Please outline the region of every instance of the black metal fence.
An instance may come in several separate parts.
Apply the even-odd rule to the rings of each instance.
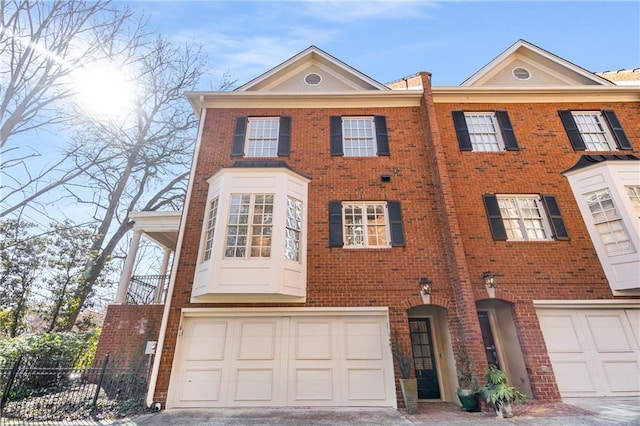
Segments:
[[[127,294],[127,304],[147,305],[152,304],[160,304],[164,303],[164,299],[166,292],[166,286],[168,282],[168,275],[135,275],[130,278],[129,288]]]
[[[68,422],[82,420],[114,419],[129,414],[144,411],[144,399],[147,387],[147,378],[130,370],[109,366],[108,354],[100,365],[84,367],[64,367],[52,360],[31,359],[21,356],[11,365],[0,366],[0,424],[7,420],[12,424],[53,421],[60,422]]]

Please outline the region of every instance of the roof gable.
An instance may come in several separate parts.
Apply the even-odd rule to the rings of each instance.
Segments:
[[[239,87],[234,91],[245,92],[293,92],[297,93],[304,92],[312,93],[343,92],[355,92],[385,90],[389,90],[387,87],[335,58],[315,46],[311,46],[303,51],[251,81]],[[308,79],[309,74],[316,74]],[[312,83],[319,80],[317,84]]]
[[[611,82],[524,40],[519,40],[473,75],[462,83],[461,86],[477,86],[530,87],[594,86],[613,86]],[[520,69],[523,75],[518,79],[514,74],[516,69]]]

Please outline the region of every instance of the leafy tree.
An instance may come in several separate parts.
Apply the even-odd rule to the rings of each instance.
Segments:
[[[47,273],[44,279],[44,289],[50,296],[47,300],[41,313],[42,319],[49,324],[48,332],[64,329],[70,329],[74,324],[69,322],[69,313],[76,311],[79,301],[73,297],[79,287],[83,285],[84,279],[82,273],[87,261],[97,258],[97,253],[91,251],[90,247],[96,237],[93,229],[86,226],[77,226],[68,220],[60,224],[52,224],[51,244],[47,247]],[[104,274],[103,273],[98,284],[106,286]],[[84,305],[84,309],[90,308],[87,300]]]
[[[0,309],[2,313],[0,317],[0,336],[14,337],[26,329],[25,317],[29,309],[29,298],[44,265],[42,256],[45,251],[47,241],[45,237],[31,236],[28,231],[35,224],[16,219],[10,219],[0,221],[0,279],[0,298],[1,302]]]

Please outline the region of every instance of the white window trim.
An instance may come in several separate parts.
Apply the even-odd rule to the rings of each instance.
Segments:
[[[464,113],[467,129],[471,143],[473,152],[501,152],[506,150],[505,146],[500,125],[495,112],[475,112],[472,111]],[[476,142],[474,142],[474,136],[481,133],[475,133],[471,132],[472,126],[468,120],[473,116],[483,116],[491,118],[491,120],[496,131],[495,132],[496,142],[498,146],[496,150],[479,150],[478,148],[480,145]],[[486,144],[481,145],[486,147]]]
[[[347,249],[387,248],[391,248],[390,222],[387,202],[379,201],[369,201],[365,202],[351,201],[342,202],[342,219],[343,241],[343,247]],[[385,225],[385,234],[386,244],[382,245],[370,245],[366,236],[368,235],[367,228],[368,228],[366,207],[371,205],[378,206],[382,206],[383,210]],[[348,244],[347,237],[347,227],[350,226],[347,222],[345,212],[347,206],[360,206],[362,210],[363,225],[364,245],[354,245]]]
[[[374,116],[342,116],[342,138],[343,152],[345,157],[365,157],[363,158],[377,157],[378,155],[377,149],[376,126]],[[351,121],[362,120],[370,122],[371,124],[372,135],[371,140],[373,152],[372,155],[355,155],[347,153],[347,149],[346,142],[347,140],[345,128],[345,121]]]
[[[640,219],[640,185],[626,185],[625,190],[631,202],[631,204],[639,219]],[[634,193],[629,195],[629,188]]]
[[[201,261],[204,262],[209,261],[213,257],[215,232],[219,210],[219,197],[215,197],[209,201],[207,207],[205,227],[205,234],[203,250],[203,257]]]
[[[579,132],[584,141],[585,147],[587,152],[615,151],[619,150],[616,140],[610,130],[608,122],[603,115],[601,111],[570,111],[573,117]],[[577,119],[578,116],[583,116],[596,117],[603,130],[602,134],[603,134],[609,147],[608,149],[592,149],[588,146],[590,142],[585,139],[585,134],[580,129]],[[598,142],[602,144],[604,142]]]
[[[605,252],[609,257],[621,255],[631,254],[636,252],[632,239],[622,214],[621,206],[617,205],[613,194],[610,188],[604,188],[583,194],[584,199],[587,206],[591,212],[591,219],[602,246]],[[619,223],[621,229],[626,237],[626,240],[615,240],[614,242],[616,246],[622,242],[626,242],[629,246],[627,249],[610,251],[606,248],[609,246],[603,239],[602,235],[599,231],[599,225],[610,224],[615,222]],[[590,207],[588,200],[589,197],[597,193],[607,193],[613,209],[607,210],[607,212],[615,212],[616,217],[612,218],[607,218],[607,220],[597,221]]]
[[[271,213],[272,218],[270,226],[271,226],[271,230],[269,250],[270,256],[251,256],[252,244],[252,239],[254,235],[254,228],[258,226],[268,226],[263,224],[254,224],[252,221],[255,211],[256,202],[255,201],[257,196],[267,196],[271,195],[273,198],[273,202],[272,206],[275,207],[275,194],[267,193],[231,193],[229,200],[229,211],[226,217],[227,219],[225,226],[226,227],[225,238],[223,248],[223,255],[224,259],[232,259],[236,260],[245,259],[270,259],[273,254],[273,229],[274,231],[273,210]],[[229,232],[230,227],[233,225],[228,222],[231,216],[232,198],[235,195],[243,196],[248,195],[250,198],[247,224],[242,224],[247,227],[246,239],[244,247],[245,251],[244,256],[227,256]],[[241,246],[233,246],[234,248]]]
[[[499,204],[501,199],[510,199],[523,200],[530,199],[534,200],[538,211],[540,215],[541,224],[546,238],[532,238],[528,236],[525,222],[526,218],[523,217],[520,205],[517,201],[518,219],[519,228],[524,238],[513,238],[509,236],[509,228],[506,223],[507,220],[512,220],[516,218],[505,217],[502,213],[502,207],[501,210],[501,215],[507,236],[507,241],[554,241],[553,233],[548,218],[548,213],[540,195],[538,194],[495,194]]]
[[[295,262],[300,262],[302,242],[301,240],[302,236],[304,219],[303,215],[304,211],[304,205],[302,201],[289,195],[286,197],[287,207],[287,220],[285,220],[284,236],[285,246],[283,249],[283,256],[285,260]],[[288,206],[289,200],[300,203],[300,210],[299,212],[301,217],[300,224],[300,228],[295,228],[288,226],[289,210]],[[291,251],[296,254],[295,259],[291,259],[287,257],[287,244],[289,240],[287,236],[287,231],[291,231],[295,233],[298,237],[297,241],[298,245],[297,250],[293,250]]]
[[[244,156],[247,158],[274,158],[278,156],[279,133],[280,131],[280,117],[248,117],[247,128],[245,133]],[[252,155],[250,152],[250,141],[251,129],[252,123],[255,123],[259,121],[271,121],[277,123],[277,129],[275,141],[275,145],[273,155],[264,155],[260,156],[256,155]]]

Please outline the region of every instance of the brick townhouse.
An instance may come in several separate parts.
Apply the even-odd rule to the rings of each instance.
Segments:
[[[166,407],[401,406],[400,372],[391,348],[403,348],[413,355],[412,373],[418,378],[419,399],[457,402],[457,362],[465,352],[480,384],[487,364],[499,364],[511,381],[531,398],[547,402],[571,396],[639,396],[640,272],[640,83],[636,73],[596,75],[521,39],[457,87],[431,87],[430,74],[424,72],[384,85],[313,46],[231,92],[199,92],[186,94],[201,121],[184,212],[143,212],[134,214],[134,238],[115,305],[110,305],[98,352],[118,353],[127,360],[143,352],[146,341],[157,341],[147,400]],[[141,299],[133,265],[139,239],[144,235],[166,248],[160,278],[147,296]],[[162,282],[168,276],[166,294]]]

